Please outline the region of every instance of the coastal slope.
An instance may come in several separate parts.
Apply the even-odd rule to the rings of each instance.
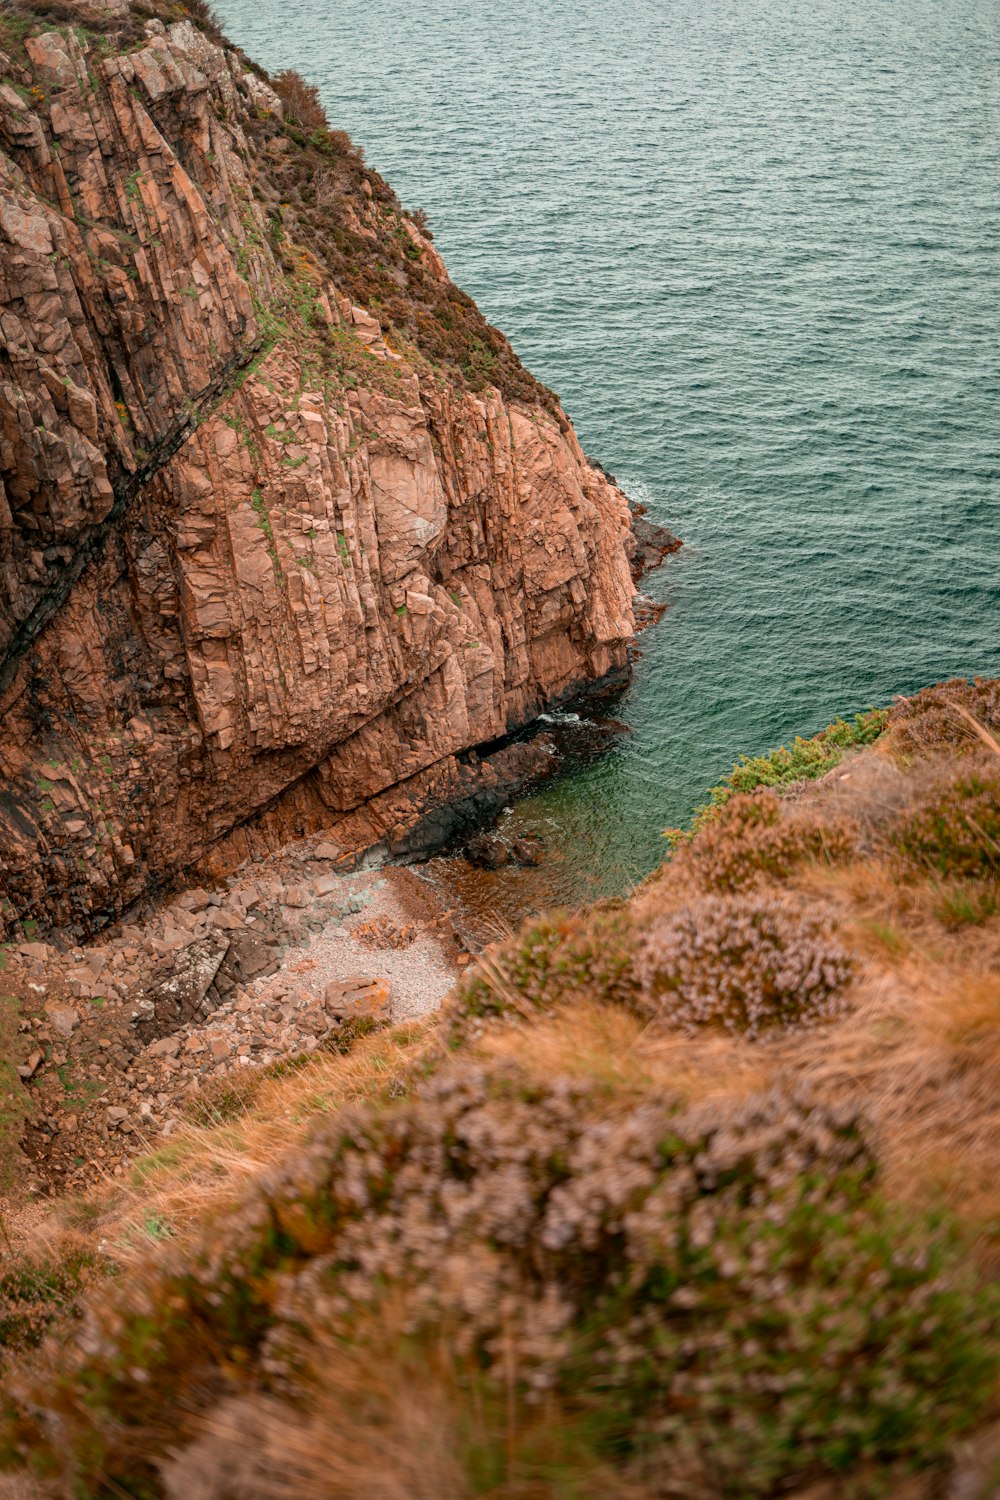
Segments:
[[[0,1464],[18,1500],[129,1495],[174,1500],[364,1500],[374,1494],[454,1500],[780,1500],[994,1500],[1000,1446],[1000,1341],[997,1063],[1000,1058],[1000,682],[948,683],[733,768],[659,870],[629,899],[540,917],[478,955],[437,1015],[333,1024],[321,1016],[323,963],[293,963],[309,1004],[246,984],[139,1055],[127,1075],[153,1096],[108,1106],[99,1182],[35,1210],[0,1278],[0,1338],[7,1341],[0,1405]],[[13,949],[7,983],[31,973],[28,1004],[59,966],[34,944]],[[320,943],[406,942],[380,923],[376,890],[351,934]],[[381,947],[367,961],[412,998],[403,949]],[[154,1138],[153,1103],[187,1082],[176,1122]],[[256,909],[265,931],[277,919],[259,889]],[[236,1047],[276,1064],[239,1068]],[[118,981],[117,951],[94,944]],[[61,1113],[50,1077],[44,1113]],[[64,1074],[84,1102],[86,1075]]]

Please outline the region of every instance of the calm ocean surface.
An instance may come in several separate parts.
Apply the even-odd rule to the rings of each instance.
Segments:
[[[230,35],[273,71],[293,66],[319,85],[333,124],[347,129],[409,207],[424,207],[453,276],[509,336],[528,367],[560,394],[587,450],[688,543],[650,587],[671,606],[659,627],[645,634],[634,684],[617,711],[633,728],[608,756],[515,809],[515,823],[547,834],[546,899],[621,889],[662,857],[661,828],[678,823],[733,760],[943,677],[1000,671],[1000,2],[986,0],[314,0],[214,0]]]

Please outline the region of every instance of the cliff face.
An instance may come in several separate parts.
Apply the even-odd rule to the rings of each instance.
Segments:
[[[434,248],[342,137],[284,119],[281,99],[239,54],[186,20],[143,20],[119,1],[58,29],[8,17],[0,94],[0,470],[0,934],[21,922],[94,926],[267,808],[271,832],[336,821],[398,783],[448,779],[456,754],[520,726],[551,700],[623,665],[633,624],[627,501],[585,458],[557,402],[521,369],[509,348],[451,283]],[[372,295],[371,311],[351,303],[360,285]]]

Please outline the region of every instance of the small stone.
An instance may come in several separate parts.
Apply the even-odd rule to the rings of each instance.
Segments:
[[[362,976],[351,976],[346,979],[328,984],[324,992],[323,1003],[328,1013],[339,1018],[368,1018],[379,1021],[388,1021],[390,1017],[391,991],[387,980]]]
[[[283,906],[297,908],[305,908],[311,904],[312,892],[308,886],[299,884],[287,887],[284,895]]]
[[[67,1005],[51,1004],[46,1007],[47,1014],[56,1033],[63,1037],[70,1037],[78,1024],[80,1019],[78,1011],[74,1008]]]
[[[100,950],[90,949],[85,954],[84,962],[89,970],[92,978],[99,978],[107,963],[107,955]]]
[[[220,898],[216,895],[200,888],[195,888],[182,893],[177,900],[177,904],[191,912],[199,912],[212,905],[218,905]]]
[[[180,1048],[178,1037],[172,1036],[162,1038],[150,1044],[147,1051],[151,1056],[170,1057],[176,1057]]]
[[[51,951],[47,944],[40,942],[25,942],[17,946],[17,953],[26,958],[43,961],[51,957]]]
[[[230,931],[242,930],[244,926],[244,920],[233,912],[219,908],[209,912],[209,925],[217,930]]]

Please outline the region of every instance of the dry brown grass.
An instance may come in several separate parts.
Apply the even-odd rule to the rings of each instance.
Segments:
[[[397,1092],[406,1074],[442,1052],[440,1040],[429,1021],[405,1024],[360,1040],[347,1055],[316,1053],[300,1069],[275,1078],[254,1089],[251,1103],[234,1118],[207,1125],[189,1124],[158,1149],[138,1160],[126,1181],[110,1180],[87,1194],[55,1203],[47,1213],[36,1210],[17,1247],[22,1255],[37,1259],[98,1246],[111,1262],[123,1264],[146,1255],[165,1236],[175,1241],[197,1232],[204,1222],[231,1213],[253,1179],[292,1152],[318,1120],[347,1106]]]
[[[936,895],[928,884],[900,885],[889,863],[872,858],[833,868],[821,862],[806,864],[786,886],[807,904],[820,899],[836,908],[846,943],[862,962],[845,1016],[811,1033],[793,1029],[760,1043],[710,1032],[690,1037],[595,997],[577,997],[543,1013],[524,1004],[489,959],[485,963],[514,1015],[505,1025],[487,1027],[466,1049],[478,1059],[515,1061],[539,1083],[560,1075],[599,1085],[612,1113],[651,1093],[666,1093],[684,1103],[736,1100],[776,1082],[803,1084],[821,1097],[858,1100],[875,1125],[889,1195],[921,1208],[945,1203],[980,1234],[1000,1223],[1000,1178],[995,1170],[1000,1144],[1000,977],[989,968],[1000,947],[1000,918],[956,934],[937,918]],[[181,1239],[233,1209],[252,1180],[296,1148],[318,1119],[354,1102],[393,1096],[407,1072],[432,1066],[446,1054],[440,1029],[431,1020],[365,1038],[346,1057],[316,1056],[298,1072],[266,1082],[235,1118],[189,1128],[137,1164],[130,1178],[58,1207],[31,1230],[29,1252],[98,1243],[115,1261],[128,1262],[165,1234]]]
[[[724,1098],[742,1098],[765,1085],[769,1070],[760,1049],[740,1040],[716,1034],[691,1039],[668,1031],[618,1007],[591,1000],[565,1005],[527,1025],[513,1025],[488,1032],[472,1049],[474,1055],[492,1061],[515,1060],[529,1076],[541,1082],[557,1077],[569,1077],[595,1084],[608,1095],[609,1104],[624,1110],[653,1091],[671,1095],[686,1104]]]
[[[377,1317],[363,1321],[351,1346],[326,1338],[304,1350],[298,1395],[294,1406],[270,1396],[254,1395],[227,1401],[199,1421],[200,1436],[165,1468],[166,1500],[289,1500],[472,1500],[551,1500],[556,1491],[545,1474],[574,1469],[573,1500],[654,1500],[648,1492],[595,1460],[587,1474],[575,1432],[549,1402],[528,1409],[510,1393],[506,1400],[488,1396],[474,1367],[455,1358],[453,1330],[442,1329],[418,1342],[408,1339],[403,1307],[389,1298]]]

